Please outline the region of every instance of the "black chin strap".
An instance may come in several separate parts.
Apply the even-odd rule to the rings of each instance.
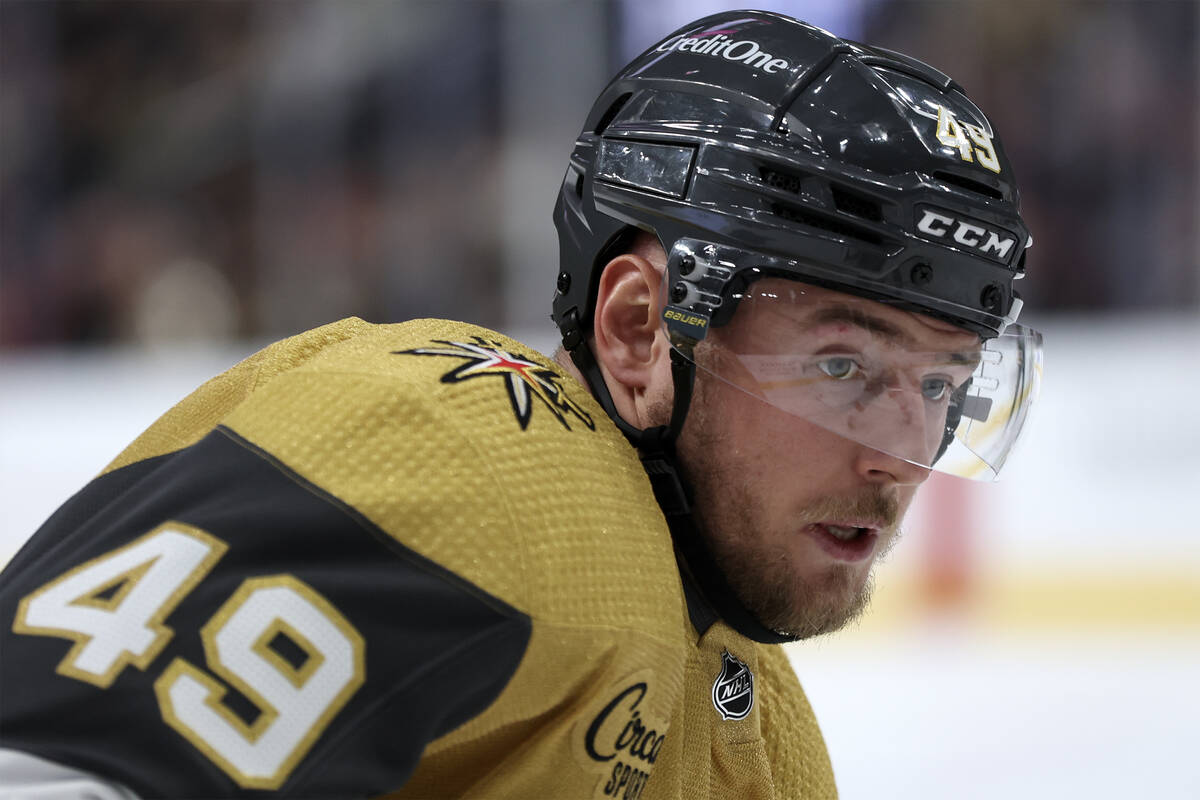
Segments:
[[[669,424],[641,430],[630,425],[619,415],[595,358],[586,344],[580,343],[570,351],[572,359],[586,380],[594,396],[607,414],[637,450],[670,530],[685,583],[690,582],[715,613],[739,633],[757,642],[772,644],[793,641],[798,637],[782,634],[765,627],[743,606],[710,553],[693,517],[690,490],[686,485],[676,463],[675,443],[683,426],[692,397],[695,374],[695,365],[672,347],[670,353],[674,395],[672,414]],[[711,622],[711,615],[693,612],[689,604],[689,612],[698,633],[702,634]]]

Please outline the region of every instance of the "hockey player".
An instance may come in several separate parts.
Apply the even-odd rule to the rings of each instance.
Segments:
[[[1027,243],[1010,165],[989,122],[950,79],[923,63],[766,12],[727,12],[689,24],[636,58],[598,97],[574,149],[554,214],[562,247],[552,313],[564,340],[558,364],[501,335],[462,323],[430,320],[379,326],[348,319],[275,344],[204,385],[160,419],[49,519],[5,571],[1,585],[0,782],[22,797],[298,797],[813,798],[835,796],[833,774],[816,721],[778,643],[835,629],[863,607],[870,570],[930,469],[989,479],[1002,467],[1037,390],[1041,339],[1015,323]]]

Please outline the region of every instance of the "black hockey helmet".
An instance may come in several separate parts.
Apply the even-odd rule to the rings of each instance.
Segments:
[[[1040,336],[1014,324],[1022,303],[1012,284],[1023,275],[1030,235],[1022,219],[1011,166],[989,121],[952,79],[920,61],[886,50],[856,43],[776,13],[732,10],[691,23],[645,51],[615,77],[597,99],[576,142],[554,212],[562,255],[552,313],[564,343],[602,403],[633,442],[646,450],[646,437],[617,416],[585,340],[592,321],[600,271],[638,229],[655,234],[668,256],[664,324],[680,358],[676,364],[676,406],[667,439],[682,426],[694,373],[692,346],[730,321],[749,286],[762,277],[784,277],[933,316],[974,333],[1001,353],[1005,371],[958,386],[935,462],[957,435],[973,453],[954,473],[994,476],[1021,428],[1040,375]],[[966,428],[972,423],[989,437],[989,442],[972,441]],[[980,367],[998,368],[987,356]]]

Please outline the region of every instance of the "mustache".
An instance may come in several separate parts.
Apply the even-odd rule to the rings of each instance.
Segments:
[[[868,520],[882,524],[883,529],[894,528],[899,524],[901,515],[900,503],[896,495],[880,487],[869,487],[849,494],[822,497],[805,506],[801,513],[800,521],[804,525],[837,519]]]

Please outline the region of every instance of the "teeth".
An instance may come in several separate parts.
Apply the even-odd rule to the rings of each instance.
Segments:
[[[850,527],[831,525],[825,525],[826,530],[832,534],[836,538],[840,540],[847,541],[853,538],[859,534],[861,528],[855,527]]]

